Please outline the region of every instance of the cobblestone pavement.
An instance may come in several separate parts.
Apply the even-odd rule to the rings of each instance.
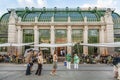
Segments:
[[[45,64],[43,67],[42,75],[40,76],[35,75],[35,71],[37,67],[37,64],[34,65],[32,73],[30,76],[26,76],[25,73],[26,66],[23,64],[0,64],[0,80],[117,80],[113,78],[113,75],[112,66],[104,64],[80,64],[79,66],[79,70],[77,70],[73,69],[73,65],[72,64],[72,68],[71,70],[67,70],[66,67],[63,66],[63,64],[59,64],[58,67],[57,74],[54,76],[50,75],[50,72],[52,68],[52,65],[50,64]]]

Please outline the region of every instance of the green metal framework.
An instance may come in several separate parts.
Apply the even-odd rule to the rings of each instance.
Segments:
[[[49,22],[51,21],[51,17],[54,17],[54,21],[57,22],[67,22],[69,16],[72,22],[79,21],[84,21],[84,17],[87,17],[87,21],[100,21],[100,18],[102,15],[103,17],[106,11],[104,10],[96,10],[98,9],[94,10],[82,10],[79,8],[69,8],[67,7],[63,9],[59,8],[55,8],[57,7],[51,9],[49,8],[45,8],[45,7],[40,9],[38,8],[34,8],[30,9],[26,7],[25,9],[17,9],[15,10],[18,16],[22,18],[22,21],[27,22],[33,22],[35,21],[35,17],[38,17],[38,21],[41,22]],[[10,11],[9,12],[3,15],[0,19],[1,24],[6,24],[6,26],[9,20],[10,12]],[[112,13],[113,21],[117,19],[115,18],[120,18],[120,16],[116,13],[114,12]]]
[[[45,7],[38,9],[40,8],[35,8],[33,7],[30,9],[26,7],[25,9],[23,8],[15,9],[16,13],[18,17],[21,17],[21,20],[24,22],[35,22],[35,17],[39,18],[38,19],[38,22],[51,22],[51,18],[53,17],[54,18],[54,22],[66,22],[68,21],[68,17],[70,17],[71,22],[75,22],[84,21],[84,17],[87,17],[87,20],[88,22],[97,21],[95,22],[100,21],[100,18],[105,15],[106,9],[102,10],[92,9],[94,10],[83,10],[78,7],[76,8],[67,8],[69,7],[63,8],[45,8]],[[0,21],[0,43],[4,43],[8,42],[8,24],[11,11],[8,11],[8,13],[5,13],[5,14],[1,16]],[[114,24],[114,41],[120,41],[120,15],[118,14],[113,11],[112,14],[112,16]],[[23,42],[29,42],[34,41],[33,36],[34,36],[33,34],[29,34],[25,33],[25,35],[23,35]],[[93,40],[89,40],[93,42],[89,42],[89,43],[98,42],[100,41],[94,41],[94,40],[98,40],[98,37],[93,38],[93,36],[88,38],[91,39],[95,39]],[[62,36],[65,40],[67,38],[66,31],[63,32],[65,32],[64,36],[60,35],[61,38]],[[91,52],[95,49],[93,48],[88,48],[92,51]],[[61,39],[57,34],[56,38]],[[5,49],[0,48],[0,51],[5,50]],[[29,41],[28,37],[32,39]],[[83,50],[81,49],[80,49],[81,52]],[[30,31],[32,30],[27,30]],[[75,46],[78,47],[80,46]],[[117,52],[117,47],[116,50]],[[25,32],[27,31],[23,31]],[[79,49],[78,51],[79,53]],[[64,41],[63,42],[64,44]]]
[[[101,19],[102,15],[103,17],[106,11],[105,8],[103,11],[102,9],[100,10],[95,9],[91,10],[83,10],[80,8],[79,7],[75,8],[67,8],[69,7],[63,8],[44,8],[46,7],[40,8],[35,8],[33,7],[30,9],[26,7],[27,8],[23,8],[15,9],[17,16],[22,18],[21,20],[24,22],[33,22],[35,21],[35,17],[38,17],[38,21],[41,22],[51,22],[51,18],[53,17],[54,18],[54,22],[66,22],[68,21],[68,17],[70,17],[72,23],[73,22],[84,21],[84,17],[87,17],[87,21],[100,21],[100,17]],[[1,16],[0,21],[0,34],[5,35],[6,36],[3,36],[7,38],[8,30],[8,26],[9,18],[11,11],[8,11],[8,13],[5,13],[5,14]],[[114,25],[114,30],[117,31],[115,30],[120,30],[120,15],[119,15],[113,11],[112,14]],[[118,34],[120,33],[116,33],[116,32],[113,34]],[[1,35],[0,36],[2,37]]]
[[[51,20],[52,15],[53,17],[53,12],[42,12],[38,18],[38,21],[41,22],[50,22]]]

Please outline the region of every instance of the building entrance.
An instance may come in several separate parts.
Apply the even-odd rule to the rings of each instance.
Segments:
[[[57,47],[56,49],[59,57],[65,57],[65,56],[67,52],[67,47]]]
[[[64,62],[65,61],[65,57],[67,52],[67,47],[57,47],[56,50],[58,54],[58,62]]]

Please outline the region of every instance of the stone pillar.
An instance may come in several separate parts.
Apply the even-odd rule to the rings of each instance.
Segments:
[[[34,28],[34,42],[35,46],[37,44],[39,44],[39,37],[38,26],[35,25]],[[33,47],[38,49],[40,47]]]
[[[83,37],[83,43],[86,43],[87,45],[88,41],[88,26],[86,25],[84,26]],[[87,46],[83,46],[83,54],[88,55],[88,47]],[[85,17],[84,20],[85,24],[87,21],[87,17]]]
[[[83,37],[83,43],[86,43],[87,45],[88,41],[88,26],[84,26]],[[83,46],[83,54],[88,55],[88,47],[87,46]]]
[[[68,26],[67,31],[67,39],[68,43],[71,43],[72,41],[72,37],[71,39],[72,33],[72,31],[71,26]],[[67,53],[71,54],[72,50],[73,49],[69,46],[67,46]]]
[[[105,35],[104,37],[105,30],[105,26],[103,25],[102,24],[99,30],[99,39],[100,43],[104,43]],[[100,54],[103,55],[104,53],[104,47],[100,47]],[[101,18],[101,22],[104,23],[104,20],[102,16]]]
[[[10,17],[9,17],[8,30],[8,42],[11,43],[16,43],[17,41],[17,36],[16,38],[17,34],[16,36],[17,31],[16,26],[17,18],[17,14],[16,16],[15,10],[11,10]]]
[[[109,7],[106,11],[105,15],[104,16],[105,20],[104,18],[106,24],[105,29],[106,30],[105,37],[105,41],[106,43],[110,43],[114,42],[114,33],[113,26],[113,22],[111,14],[112,12],[110,8]],[[108,53],[113,53],[114,52],[114,48],[109,48]]]
[[[100,30],[99,30],[100,32],[99,35],[100,33],[99,37],[100,43],[104,43],[104,32],[105,26],[101,26]],[[100,47],[100,54],[104,54],[104,47]]]
[[[52,15],[51,20],[51,22],[54,22],[54,17]]]
[[[11,9],[10,17],[9,17],[8,30],[8,43],[17,43],[17,31],[16,24],[18,20],[18,18],[14,9]],[[13,47],[9,47],[8,50],[8,54],[9,52],[12,56],[13,55],[15,51],[15,47],[11,46]]]
[[[17,31],[18,31],[17,35],[18,33],[17,38],[17,43],[20,44],[22,43],[22,31],[21,26],[17,26]],[[22,46],[19,46],[17,49],[17,50],[20,56],[21,54],[22,56]]]
[[[106,38],[105,42],[110,43],[110,42],[114,42],[114,36],[113,23],[111,13],[112,13],[110,9],[107,9],[107,10],[104,17],[105,18],[106,28]]]
[[[51,44],[55,44],[55,30],[54,26],[51,26],[51,30],[50,28],[51,32],[50,37]],[[55,48],[51,48],[51,54],[53,55]]]

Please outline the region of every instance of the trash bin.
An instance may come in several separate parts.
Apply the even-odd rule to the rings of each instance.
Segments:
[[[64,62],[64,66],[67,66],[67,62],[65,60]]]

